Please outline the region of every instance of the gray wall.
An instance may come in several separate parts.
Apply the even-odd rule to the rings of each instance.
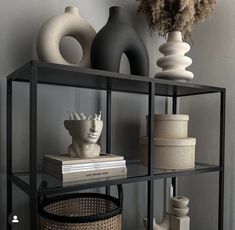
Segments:
[[[109,7],[113,5],[121,5],[126,7],[130,13],[137,31],[146,45],[149,53],[151,65],[150,70],[151,76],[155,73],[157,68],[154,64],[158,54],[156,47],[163,41],[156,35],[151,38],[148,34],[147,27],[143,17],[136,15],[136,4],[134,0],[128,1],[111,1],[105,0],[99,1],[85,0],[87,1],[78,0],[69,2],[52,0],[46,1],[39,1],[35,0],[27,1],[20,0],[15,2],[7,1],[2,1],[0,11],[0,27],[1,31],[0,42],[0,75],[1,111],[0,162],[0,217],[2,225],[2,230],[6,228],[5,223],[6,215],[5,211],[6,203],[6,102],[6,76],[20,66],[31,59],[36,58],[35,45],[35,38],[41,24],[50,16],[61,13],[68,4],[78,6],[83,17],[87,19],[94,27],[97,31],[104,25],[107,20]],[[67,88],[51,86],[39,86],[38,121],[39,127],[38,136],[39,168],[41,163],[41,156],[45,153],[65,153],[70,139],[63,126],[63,121],[67,116],[67,111],[83,111],[87,113],[92,113],[100,109],[105,113],[105,98],[104,93],[90,90]],[[128,94],[121,94],[115,93],[113,97],[113,152],[124,154],[127,158],[136,158],[138,150],[138,144],[139,135],[144,135],[145,131],[145,116],[147,112],[147,97],[143,96]],[[23,170],[28,168],[28,139],[29,117],[28,112],[29,108],[28,97],[29,88],[27,84],[17,83],[14,87],[13,117],[14,121],[13,137],[14,167],[15,170]],[[124,185],[125,199],[124,229],[143,229],[142,219],[146,214],[146,183],[138,183],[140,184]],[[28,229],[28,197],[14,186],[14,211],[19,217],[21,221],[15,229]],[[62,49],[66,57],[73,61],[81,56],[79,46],[71,39],[64,39],[62,43]],[[156,182],[156,203],[155,214],[158,220],[162,219],[163,197],[163,181]],[[156,102],[157,108],[156,112],[165,112],[165,99],[160,98]],[[128,72],[127,60],[123,56],[121,72]],[[105,130],[103,134],[105,137]]]
[[[230,230],[235,229],[234,208],[234,167],[235,163],[234,152],[235,148],[234,141],[235,131],[234,127],[235,107],[234,101],[235,93],[235,81],[234,77],[235,69],[235,38],[234,40],[235,30],[234,18],[235,12],[234,1],[230,0],[217,1],[216,9],[209,22],[198,25],[194,28],[193,37],[194,44],[190,55],[193,60],[192,70],[195,75],[194,82],[202,84],[215,85],[227,88],[226,145],[225,198],[225,202],[224,219],[225,217],[224,230]],[[181,112],[190,113],[190,135],[197,137],[197,160],[209,163],[218,163],[219,137],[219,96],[208,95],[210,96],[199,96],[195,98],[188,98],[181,101]],[[180,192],[188,195],[191,199],[190,204],[192,219],[192,230],[213,230],[217,229],[217,222],[218,174],[214,174],[205,176],[200,175],[193,178],[182,178],[180,188]]]

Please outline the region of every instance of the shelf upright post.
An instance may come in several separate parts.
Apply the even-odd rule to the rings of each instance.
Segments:
[[[37,64],[33,63],[32,61],[31,67],[30,89],[30,157],[29,161],[30,169],[30,210],[29,208],[30,214],[30,229],[37,229],[37,94],[38,72]]]
[[[109,155],[111,152],[111,99],[112,95],[111,90],[108,89],[107,92],[107,97],[106,114],[106,122],[107,120],[106,125],[106,151]],[[106,187],[106,194],[109,195],[110,195],[110,187]]]
[[[7,230],[11,230],[12,228],[11,224],[9,222],[8,218],[9,216],[12,212],[12,183],[10,178],[12,175],[12,79],[8,79],[7,82],[7,219],[6,217],[7,225]]]
[[[177,114],[177,97],[174,95],[172,99],[172,114]],[[177,178],[175,177],[172,178],[173,195],[174,196],[178,195],[177,194]]]
[[[219,179],[219,201],[218,218],[219,216],[218,223],[218,228],[219,230],[223,230],[224,206],[224,177],[225,157],[225,121],[226,101],[226,90],[224,89],[220,94],[220,151],[219,162],[220,166]]]
[[[150,176],[150,180],[148,180],[148,194],[147,207],[148,221],[147,225],[149,230],[153,230],[153,201],[154,195],[153,197],[154,188],[153,173],[154,175],[153,158],[152,160],[154,145],[153,147],[154,125],[154,115],[155,107],[154,109],[155,89],[155,84],[152,80],[149,84],[148,106],[148,131],[147,129],[148,135],[148,175]]]

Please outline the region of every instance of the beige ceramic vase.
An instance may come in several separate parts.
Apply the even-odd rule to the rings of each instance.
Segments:
[[[159,51],[163,54],[164,54],[164,57],[162,57],[157,60],[157,65],[162,68],[162,71],[156,74],[154,77],[168,80],[172,80],[184,82],[192,80],[195,74],[185,69],[192,64],[192,59],[184,55],[190,50],[190,45],[182,41],[182,36],[181,32],[178,31],[168,32],[168,37],[167,42],[163,44],[159,47]]]
[[[80,16],[79,11],[77,7],[70,6],[65,8],[65,13],[53,17],[46,21],[41,28],[38,35],[37,42],[37,52],[39,60],[54,63],[69,65],[76,65],[82,67],[90,67],[90,51],[92,43],[96,33],[92,26]],[[61,54],[59,46],[61,39],[66,36],[70,36],[77,40],[80,44],[83,52],[82,60],[77,64],[73,64],[66,61]]]

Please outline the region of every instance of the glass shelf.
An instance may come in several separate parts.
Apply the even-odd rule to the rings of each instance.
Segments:
[[[161,96],[178,96],[176,97],[201,94],[216,93],[224,91],[224,88],[202,85],[172,81],[127,74],[111,72],[100,70],[76,67],[36,61],[31,61],[8,76],[8,80],[24,82],[29,82],[32,78],[34,72],[38,79],[38,83],[43,84],[58,85],[103,90],[107,90],[143,94],[149,94],[149,87],[150,83],[155,83],[155,94]]]
[[[48,175],[41,171],[38,172],[37,180],[38,186],[38,194],[53,194],[63,192],[68,192],[78,190],[89,189],[108,186],[145,181],[152,179],[148,175],[147,168],[139,163],[128,163],[127,168],[128,173],[126,176],[116,177],[103,178],[91,180],[85,180],[74,182],[69,182],[63,183]],[[195,169],[185,170],[161,170],[155,169],[153,179],[161,179],[170,177],[190,175],[201,173],[205,173],[212,172],[220,170],[219,166],[204,164],[200,163],[196,163]],[[11,179],[15,184],[27,193],[29,193],[29,173],[25,172],[21,172],[17,173],[14,173]]]
[[[200,163],[197,162],[194,169],[182,170],[165,170],[155,169],[154,174],[154,179],[166,178],[170,177],[174,177],[190,175],[202,173],[214,172],[215,171],[220,171],[220,167],[216,165],[212,165],[208,164]]]

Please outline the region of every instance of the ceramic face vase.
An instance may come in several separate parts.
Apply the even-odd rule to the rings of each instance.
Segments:
[[[96,33],[92,26],[80,16],[79,11],[77,7],[70,6],[65,8],[65,13],[53,17],[44,23],[39,32],[37,39],[37,52],[39,60],[54,63],[70,65],[75,65],[83,67],[90,67],[90,51],[92,43]],[[82,59],[75,64],[70,63],[65,60],[60,52],[60,48],[59,47],[61,39],[66,36],[69,36],[74,38],[80,43],[83,53]]]
[[[147,52],[144,46],[139,37],[134,29],[131,24],[131,20],[128,14],[124,8],[120,7],[110,7],[110,13],[109,18],[106,24],[98,33],[93,42],[91,52],[91,62],[92,68],[105,70],[115,72],[119,72],[122,54],[126,54],[129,61],[131,74],[145,76],[149,76],[149,60]]]
[[[64,123],[65,128],[69,131],[69,133],[72,137],[72,144],[68,147],[68,152],[71,157],[87,158],[91,158],[98,157],[100,154],[100,145],[96,144],[101,134],[103,126],[103,121],[99,120],[65,120]]]

